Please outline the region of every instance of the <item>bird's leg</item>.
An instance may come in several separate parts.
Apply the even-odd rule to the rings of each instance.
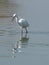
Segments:
[[[27,38],[27,32],[25,35],[25,38]]]
[[[21,36],[23,36],[23,28],[21,28]]]
[[[25,28],[26,32],[27,33],[28,33],[27,28]]]

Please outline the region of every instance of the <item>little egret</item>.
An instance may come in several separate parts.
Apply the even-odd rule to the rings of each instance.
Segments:
[[[16,21],[19,25],[21,29],[21,31],[22,33],[24,28],[27,34],[28,31],[27,30],[27,27],[29,27],[29,22],[28,24],[27,20],[24,19],[19,17],[15,12],[12,17],[12,22],[15,18],[16,20]]]

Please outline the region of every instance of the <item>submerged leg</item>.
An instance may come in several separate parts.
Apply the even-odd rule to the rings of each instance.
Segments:
[[[23,28],[21,28],[21,36],[23,36]]]
[[[26,32],[27,33],[28,33],[27,28],[25,28]]]

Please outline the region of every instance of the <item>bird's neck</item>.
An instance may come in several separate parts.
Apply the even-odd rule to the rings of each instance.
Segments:
[[[17,18],[16,16],[16,21],[17,23],[20,19],[19,15]]]
[[[20,19],[16,17],[16,22],[20,21],[18,20]]]

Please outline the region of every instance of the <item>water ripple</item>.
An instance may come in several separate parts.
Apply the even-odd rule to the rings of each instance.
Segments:
[[[20,34],[20,32],[15,30],[0,30],[0,36],[2,36],[6,34],[7,32],[8,34],[6,35],[15,35]],[[36,31],[29,31],[28,34],[46,34],[44,35],[49,34],[49,32],[45,31],[47,32],[40,31],[42,32]],[[24,33],[25,33],[25,32],[24,31]]]
[[[4,36],[2,35],[6,34],[7,31],[5,30],[0,30],[0,36]]]
[[[46,31],[47,32],[39,31],[30,31],[27,33],[34,34],[49,34],[49,30],[48,32]]]
[[[44,43],[30,43],[30,47],[42,46],[48,46],[49,48],[49,44],[47,43],[48,44]]]

